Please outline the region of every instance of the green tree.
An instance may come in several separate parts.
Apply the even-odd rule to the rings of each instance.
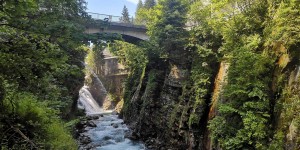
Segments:
[[[137,24],[142,24],[142,22],[140,18],[141,18],[139,14],[142,9],[143,9],[144,5],[142,1],[143,0],[139,0],[139,1],[136,8],[135,17],[134,23]]]
[[[73,149],[77,146],[67,131],[63,127],[61,118],[70,119],[70,115],[73,114],[72,108],[76,108],[78,96],[78,89],[82,86],[84,78],[83,66],[81,63],[84,59],[85,52],[83,46],[85,40],[84,25],[88,19],[85,10],[85,2],[82,0],[75,0],[57,1],[53,0],[45,1],[40,1],[30,0],[28,1],[10,1],[0,2],[1,6],[0,15],[2,20],[0,24],[1,39],[0,42],[0,70],[2,70],[0,74],[1,97],[0,102],[0,132],[5,134],[0,134],[2,141],[8,142],[0,145],[5,149],[30,149],[31,145],[24,143],[23,136],[17,130],[9,132],[5,132],[13,127],[20,130],[21,132],[40,148],[53,149]],[[65,139],[66,143],[55,140],[61,134],[61,139]],[[9,137],[14,136],[14,138]]]
[[[145,7],[147,9],[153,8],[156,4],[155,0],[145,0],[144,8]]]
[[[123,64],[127,68],[131,71],[133,71],[137,69],[141,69],[146,66],[146,65],[148,62],[147,57],[145,53],[145,51],[142,47],[128,43],[121,41],[113,41],[115,42],[111,44],[110,51],[115,55],[119,57],[119,62]]]
[[[159,2],[159,6],[154,10],[154,14],[158,14],[154,16],[152,23],[148,25],[148,32],[150,36],[150,39],[156,43],[161,51],[161,56],[167,58],[172,61],[177,61],[188,57],[181,57],[183,56],[187,56],[186,53],[188,51],[184,51],[184,45],[186,44],[187,40],[188,33],[185,29],[187,6],[183,1],[179,0],[164,0]]]
[[[164,119],[168,124],[170,128],[160,125],[156,125],[167,131],[172,128],[171,134],[175,139],[192,143],[192,149],[201,149],[201,143],[206,141],[204,133],[209,133],[202,130],[206,124],[207,116],[210,120],[208,126],[213,148],[226,150],[237,149],[256,149],[260,150],[267,149],[282,149],[286,147],[297,149],[300,143],[298,132],[291,134],[290,129],[300,126],[299,115],[295,115],[299,109],[299,81],[291,82],[298,69],[299,63],[299,5],[299,0],[284,1],[272,0],[209,0],[186,0],[193,3],[187,16],[186,14],[187,8],[186,1],[178,0],[160,0],[157,5],[148,9],[142,8],[136,13],[141,24],[146,24],[150,40],[142,44],[143,50],[129,45],[122,45],[118,54],[123,62],[135,68],[128,79],[124,99],[125,115],[129,116],[133,114],[148,115],[146,107],[151,99],[148,93],[156,93],[161,94],[165,89],[160,91],[156,86],[167,87],[163,83],[164,75],[159,82],[151,80],[155,78],[159,79],[160,75],[153,76],[152,71],[168,73],[168,66],[181,65],[187,67],[188,77],[184,82],[184,86],[181,90],[182,94],[178,99],[172,98],[169,103],[164,103],[170,112],[163,114],[163,118],[168,118],[171,113],[171,119]],[[219,61],[228,64],[224,78],[216,105],[216,112],[210,112],[211,94],[217,79],[215,79],[217,68]],[[131,101],[133,95],[143,95],[144,88],[147,93],[136,102]],[[156,134],[168,140],[169,132],[161,135]],[[193,141],[189,141],[187,134],[193,134]],[[144,69],[135,62],[143,62]],[[189,33],[186,30],[186,22],[188,22]],[[161,119],[159,115],[153,119]],[[136,117],[141,120],[146,118]],[[154,99],[160,99],[159,95]],[[153,88],[158,91],[153,92]],[[147,96],[147,100],[142,99]]]
[[[129,13],[127,7],[124,5],[122,12],[122,17],[120,19],[121,22],[126,23],[130,23],[131,22],[129,17]]]
[[[208,23],[212,26],[213,30],[220,34],[223,38],[222,46],[220,48],[230,66],[228,70],[227,83],[223,92],[224,96],[223,100],[218,105],[218,115],[210,123],[209,128],[212,133],[212,139],[224,149],[266,149],[268,140],[270,133],[267,129],[271,126],[270,121],[271,117],[270,110],[272,109],[270,106],[272,99],[271,95],[272,91],[269,86],[272,82],[272,72],[274,68],[274,60],[268,51],[264,51],[263,42],[265,39],[263,32],[267,11],[266,1],[240,1],[222,1],[214,2],[207,7],[211,9],[210,20]],[[219,124],[225,124],[222,126]]]
[[[137,17],[137,13],[142,7],[143,9],[144,5],[142,1],[143,0],[139,0],[139,1],[136,8],[136,15]]]
[[[155,0],[149,0],[145,1],[145,3],[146,4],[142,5],[142,1],[140,0],[137,6],[137,8],[135,14],[135,23],[138,24],[146,25],[147,24],[152,21],[149,20],[153,20],[149,18],[153,17],[158,15],[152,11],[156,11],[155,10],[156,3]],[[147,7],[146,5],[147,3]]]
[[[56,73],[61,76],[54,76],[60,84],[66,85],[68,95],[76,102],[77,98],[75,95],[77,88],[81,86],[83,73],[81,70],[82,66],[81,62],[84,58],[84,52],[81,46],[85,36],[83,32],[84,30],[84,23],[87,22],[84,1],[68,0],[63,2],[53,1],[46,1],[38,2],[34,1],[24,2],[19,2],[11,1],[3,3],[3,11],[1,11],[1,15],[3,15],[4,20],[1,29],[4,34],[4,41],[12,41],[12,43],[19,41],[24,41],[11,45],[7,42],[2,42],[3,47],[2,52],[14,54],[12,50],[13,48],[15,52],[21,52],[24,46],[24,50],[28,47],[34,47],[30,50],[29,48],[27,54],[35,54],[34,50],[39,49],[43,49],[45,50],[40,50],[36,53],[46,53],[40,55],[44,57],[51,57],[45,54],[51,54],[51,49],[59,49],[59,55],[65,58],[55,64],[56,61],[49,61],[55,66],[62,66],[66,67],[65,72]],[[18,83],[28,86],[26,87],[21,86],[20,88],[31,89],[36,86],[28,84],[23,84],[30,81],[25,78],[16,78],[19,79],[24,79]],[[33,65],[34,69],[31,70],[42,70],[46,68],[39,67],[42,63],[36,63],[40,65]],[[47,73],[47,71],[32,71],[36,74]],[[40,43],[47,43],[40,46],[35,46]],[[42,78],[41,74],[35,76]],[[31,39],[31,41],[27,41],[26,39]],[[46,90],[38,90],[41,91],[48,91]],[[41,95],[45,95],[42,92]],[[61,62],[63,60],[66,62]]]

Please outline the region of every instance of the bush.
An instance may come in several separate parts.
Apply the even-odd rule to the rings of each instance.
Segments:
[[[35,96],[30,93],[20,92],[7,88],[5,97],[3,101],[3,105],[1,109],[1,114],[6,114],[0,116],[1,122],[1,133],[7,133],[5,134],[1,134],[1,145],[6,145],[1,148],[24,149],[29,149],[35,147],[38,149],[66,149],[68,150],[73,149],[77,149],[77,146],[70,133],[65,129],[64,124],[58,117],[58,112],[53,110],[49,108],[45,102],[39,102]]]

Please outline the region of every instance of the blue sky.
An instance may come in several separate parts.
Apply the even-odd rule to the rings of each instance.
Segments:
[[[134,14],[136,9],[136,5],[138,2],[138,0],[86,0],[87,4],[88,2],[87,8],[88,8],[87,12],[92,12],[96,13],[112,15],[117,16],[121,16],[122,10],[125,4],[127,8],[128,8],[130,16],[134,16]]]

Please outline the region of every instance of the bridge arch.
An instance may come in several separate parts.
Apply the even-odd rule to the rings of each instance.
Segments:
[[[118,16],[114,16],[102,14],[93,13],[89,13],[89,14],[94,20],[98,20],[107,21],[107,26],[103,28],[100,27],[92,24],[88,25],[85,32],[89,34],[102,33],[116,33],[122,35],[123,38],[126,42],[133,43],[143,40],[147,40],[150,38],[149,37],[146,33],[147,30],[145,26],[141,25],[135,25],[132,23],[123,23],[119,21]]]

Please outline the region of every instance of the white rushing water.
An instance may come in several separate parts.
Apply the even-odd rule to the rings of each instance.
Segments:
[[[84,128],[85,132],[80,134],[82,136],[89,137],[91,141],[89,144],[80,146],[80,149],[105,150],[145,150],[144,145],[140,142],[135,142],[125,137],[126,132],[130,132],[129,131],[128,127],[124,124],[122,119],[118,118],[118,115],[114,114],[112,110],[107,111],[103,111],[103,109],[99,106],[90,93],[87,86],[84,86],[80,91],[80,96],[79,100],[78,107],[85,110],[87,115],[100,115],[99,119],[93,120],[91,121],[98,127],[90,127],[88,126]]]
[[[84,109],[87,115],[103,111],[98,104],[94,99],[90,92],[89,93],[88,86],[84,86],[80,89],[79,93],[78,108],[80,109]]]
[[[125,138],[125,134],[129,131],[128,127],[123,122],[123,120],[118,118],[118,115],[114,114],[112,110],[108,111],[104,111],[95,100],[89,90],[89,87],[86,85],[81,88],[79,92],[78,107],[80,109],[84,109],[87,115],[87,116],[92,115],[96,115],[100,116],[99,119],[93,120],[89,120],[97,126],[95,127],[86,126],[83,133],[79,133],[81,137],[88,137],[92,141],[87,144],[80,143],[80,149],[104,150],[145,150],[144,145],[140,142],[135,142],[127,138]],[[102,87],[99,92],[106,93],[106,90],[99,78],[95,76],[97,80],[97,84],[100,84],[100,87]]]
[[[86,128],[89,130],[85,133],[85,135],[90,137],[92,142],[91,141],[91,145],[95,145],[95,150],[144,150],[145,148],[143,144],[139,142],[134,142],[127,138],[125,138],[125,134],[129,131],[128,127],[124,124],[122,119],[119,119],[117,115],[111,114],[107,114],[94,121],[94,123],[98,126],[94,128],[90,127]]]

